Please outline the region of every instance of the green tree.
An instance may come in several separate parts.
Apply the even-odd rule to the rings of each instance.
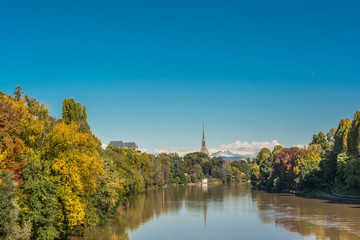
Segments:
[[[200,179],[204,178],[204,173],[203,175],[202,169],[200,165],[201,164],[194,164],[196,165],[192,165],[189,169],[189,174],[191,178],[191,181],[194,182],[198,180],[202,180]]]
[[[348,148],[349,152],[355,155],[360,156],[360,110],[357,110],[354,116],[349,134],[348,143]]]
[[[245,178],[246,180],[250,180],[250,176],[251,166],[252,168],[251,164],[246,161],[242,161],[236,160],[231,162],[231,166],[233,166],[237,168],[240,172],[245,174],[246,177]]]
[[[348,147],[348,138],[349,132],[351,128],[351,121],[348,119],[342,119],[339,123],[339,125],[335,133],[334,140],[334,147],[333,149],[336,155],[337,154],[342,153],[347,151]]]
[[[171,174],[170,168],[171,166],[171,158],[169,154],[164,153],[160,153],[159,156],[158,156],[162,165],[162,171],[164,184],[170,183],[169,182],[170,178],[172,177]]]
[[[359,158],[356,156],[351,156],[346,165],[345,166],[345,179],[346,185],[350,188],[357,189],[355,190],[360,190],[360,158]]]
[[[153,178],[154,184],[158,186],[162,186],[163,181],[162,168],[161,162],[159,158],[157,156],[153,161]]]
[[[331,149],[330,146],[329,141],[328,143],[326,135],[322,132],[320,130],[319,134],[315,134],[313,135],[313,139],[311,143],[310,144],[310,145],[314,145],[316,144],[320,145],[321,148],[325,151],[327,151]]]
[[[176,153],[170,153],[165,155],[169,156],[168,157],[170,161],[169,170],[170,168],[171,174],[171,179],[170,181],[174,183],[183,183],[186,181],[185,174],[185,164],[183,159]]]
[[[217,165],[213,165],[215,166],[212,166],[211,171],[211,176],[214,178],[218,178],[218,180],[221,176],[220,169]]]
[[[70,99],[64,99],[62,107],[62,117],[64,121],[68,124],[73,121],[74,122],[75,122],[80,126],[79,131],[84,132],[86,132],[90,130],[90,126],[87,122],[87,117],[86,106],[82,106],[81,104],[76,102],[73,98],[68,98]]]
[[[337,171],[337,160],[338,154],[347,152],[348,135],[351,127],[351,121],[348,119],[342,119],[339,123],[337,130],[335,131],[334,140],[334,145],[332,151],[327,155],[325,160],[323,162],[322,166],[324,174],[324,178],[327,182],[331,184],[331,183],[335,182],[335,179]]]
[[[58,200],[56,196],[56,187],[52,181],[50,180],[49,169],[37,159],[30,159],[30,160],[25,169],[24,177],[25,181],[24,189],[24,197],[21,204],[24,209],[22,218],[31,220],[32,226],[32,239],[51,239],[58,238],[60,233],[58,223],[59,220],[58,215]]]
[[[262,165],[260,164],[267,159],[267,158],[271,156],[271,151],[267,148],[262,148],[254,160],[258,165]]]
[[[188,166],[189,166],[197,164],[203,165],[205,162],[210,161],[210,159],[208,155],[204,153],[200,152],[192,152],[194,153],[189,153],[184,156],[184,160],[187,165]]]
[[[274,145],[274,148],[272,152],[272,154],[274,157],[275,159],[276,157],[276,155],[280,153],[283,149],[284,148],[280,145],[276,145],[275,147]]]
[[[337,157],[337,168],[336,179],[336,183],[340,184],[344,184],[346,179],[346,175],[345,170],[346,166],[348,163],[350,159],[350,158],[347,153],[340,153]]]
[[[307,188],[314,189],[318,187],[321,183],[320,174],[320,168],[319,164],[321,160],[319,153],[311,150],[305,149],[301,149],[295,157],[294,165],[293,170],[296,175],[294,180],[296,184],[296,187],[301,188]]]
[[[20,209],[16,200],[17,195],[16,192],[17,184],[14,180],[11,172],[7,171],[2,171],[0,174],[0,181],[1,179],[0,188],[0,236],[5,240],[11,240],[30,239],[31,227],[29,222],[25,222],[22,227],[19,224],[19,219]]]
[[[250,171],[250,178],[253,184],[256,184],[258,182],[260,174],[260,169],[258,164],[254,163]]]
[[[259,184],[260,184],[264,186],[268,183],[272,174],[272,167],[274,160],[273,156],[270,156],[263,161],[259,167]]]

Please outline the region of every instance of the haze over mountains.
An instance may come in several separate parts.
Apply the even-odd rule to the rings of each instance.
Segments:
[[[242,158],[254,158],[255,156],[255,154],[243,154],[235,153],[229,150],[221,150],[216,152],[215,152],[210,155],[211,157],[218,156],[216,157],[221,157],[225,160],[230,160],[230,161],[234,160],[238,160]]]

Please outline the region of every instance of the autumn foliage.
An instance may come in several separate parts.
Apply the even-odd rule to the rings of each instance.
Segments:
[[[65,99],[63,105],[63,119],[56,119],[49,115],[49,109],[42,103],[27,95],[23,96],[22,88],[18,87],[13,95],[0,93],[0,192],[6,192],[0,213],[0,226],[8,226],[0,229],[0,237],[7,239],[52,239],[65,238],[69,235],[81,233],[87,227],[106,223],[111,217],[121,202],[130,194],[172,181],[180,181],[176,170],[172,173],[172,169],[182,170],[178,165],[183,161],[178,155],[164,156],[164,161],[152,155],[137,152],[135,149],[115,148],[108,147],[105,151],[101,147],[101,142],[91,131],[87,121],[86,107],[72,99]]]
[[[273,176],[276,177],[280,177],[282,181],[288,182],[292,182],[296,177],[296,171],[295,167],[296,159],[297,154],[301,151],[297,148],[285,148],[277,155],[276,159],[273,164]]]
[[[287,148],[276,146],[273,151],[263,148],[254,160],[228,162],[219,157],[210,158],[204,153],[190,153],[181,158],[176,153],[153,155],[139,152],[135,149],[116,148],[110,147],[102,149],[100,140],[95,136],[87,122],[86,108],[72,98],[64,100],[62,119],[57,119],[49,115],[49,110],[46,105],[27,95],[23,96],[22,88],[18,87],[13,95],[0,93],[0,237],[6,239],[59,239],[75,234],[81,234],[85,228],[106,223],[128,195],[166,184],[194,182],[206,176],[219,179],[224,182],[250,180],[259,187],[282,189],[315,189],[325,184],[331,184],[346,188],[360,190],[360,112],[357,111],[352,122],[348,119],[342,120],[333,135],[320,133],[313,136],[313,141],[307,146],[300,149],[295,147]]]
[[[6,170],[12,171],[17,182],[21,184],[23,183],[22,177],[23,171],[22,170],[26,163],[26,154],[28,150],[25,145],[22,136],[31,122],[31,116],[29,116],[28,112],[23,100],[17,100],[10,96],[6,97],[2,97],[0,104],[0,160],[2,163],[3,169]]]

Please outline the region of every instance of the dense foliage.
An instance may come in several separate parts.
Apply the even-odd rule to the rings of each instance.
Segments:
[[[51,117],[46,106],[28,95],[24,96],[21,88],[17,87],[13,95],[0,93],[0,239],[57,239],[72,235],[82,234],[89,227],[106,223],[111,217],[118,207],[130,194],[165,185],[195,183],[206,177],[211,182],[237,182],[251,180],[256,187],[279,190],[286,189],[293,190],[340,189],[360,191],[360,111],[356,112],[353,121],[347,119],[341,120],[337,129],[331,129],[326,135],[322,132],[314,135],[311,143],[304,148],[275,146],[272,152],[266,148],[262,148],[254,160],[244,159],[233,161],[226,161],[219,157],[212,157],[200,152],[190,153],[182,157],[175,153],[162,153],[157,156],[140,152],[134,149],[108,147],[103,149],[100,141],[93,133],[87,121],[86,107],[70,98],[64,100],[62,118],[58,119]]]
[[[341,120],[336,131],[333,127],[326,135],[322,132],[313,135],[313,141],[308,145],[301,149],[296,147],[288,148],[283,148],[280,146],[275,146],[272,153],[267,149],[261,149],[254,161],[251,171],[251,177],[252,183],[258,187],[262,188],[282,190],[282,189],[295,190],[324,190],[329,191],[333,190],[340,191],[351,191],[356,192],[360,191],[360,111],[356,111],[354,118],[352,122],[348,119]]]
[[[62,119],[56,119],[50,116],[48,108],[43,104],[23,93],[21,88],[17,87],[13,95],[5,94],[0,91],[0,239],[57,239],[72,235],[82,234],[85,228],[106,223],[121,203],[131,194],[143,191],[150,188],[171,184],[183,184],[198,181],[207,176],[211,181],[243,181],[249,179],[251,167],[248,161],[237,161],[229,162],[217,157],[209,158],[205,153],[189,153],[183,158],[174,153],[162,153],[157,156],[139,152],[135,149],[109,147],[102,149],[101,142],[92,132],[87,120],[86,108],[71,98],[64,100],[62,108]]]

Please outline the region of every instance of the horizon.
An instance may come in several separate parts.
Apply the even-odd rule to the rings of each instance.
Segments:
[[[309,144],[314,134],[336,128],[341,119],[347,118],[351,120],[360,103],[360,74],[358,68],[360,33],[358,28],[360,3],[352,1],[322,3],[309,1],[290,3],[286,1],[260,1],[242,2],[222,1],[176,2],[156,1],[151,4],[143,0],[127,3],[107,1],[100,7],[94,2],[84,6],[78,3],[20,1],[20,5],[4,2],[0,11],[0,26],[5,37],[1,39],[0,76],[1,90],[5,93],[12,93],[19,84],[25,93],[51,106],[50,115],[61,118],[61,105],[64,98],[73,98],[87,107],[88,121],[92,129],[104,144],[117,140],[136,142],[139,147],[153,154],[160,151],[183,153],[201,149],[202,124],[205,120],[205,135],[210,153],[218,150],[255,153],[263,147],[272,148],[276,143],[286,147]]]

